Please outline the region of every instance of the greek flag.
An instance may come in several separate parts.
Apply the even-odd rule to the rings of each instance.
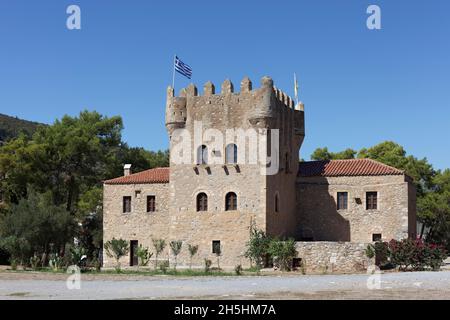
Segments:
[[[192,71],[191,67],[186,64],[180,60],[176,55],[175,57],[175,63],[174,67],[176,71],[189,79],[191,79],[192,75]]]

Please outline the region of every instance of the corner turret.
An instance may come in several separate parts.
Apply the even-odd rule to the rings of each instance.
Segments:
[[[184,128],[186,121],[187,117],[186,102],[186,94],[180,94],[180,97],[175,97],[173,88],[169,86],[167,90],[166,109],[166,119],[165,124],[170,137],[175,129]],[[196,87],[190,89],[193,91],[196,95]]]

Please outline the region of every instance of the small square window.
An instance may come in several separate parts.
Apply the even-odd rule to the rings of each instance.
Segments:
[[[216,240],[212,241],[212,253],[215,254],[220,254],[221,252],[221,245],[219,240]]]
[[[337,209],[340,210],[347,210],[348,208],[348,192],[338,192],[337,195]]]
[[[374,242],[381,241],[382,239],[382,234],[372,234],[372,241]]]

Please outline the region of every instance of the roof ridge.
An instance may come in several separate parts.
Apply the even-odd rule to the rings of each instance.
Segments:
[[[405,170],[399,169],[390,165],[384,163],[380,161],[370,158],[364,158],[362,159],[366,159],[376,163],[390,168],[394,170],[401,171],[403,173],[405,173]]]

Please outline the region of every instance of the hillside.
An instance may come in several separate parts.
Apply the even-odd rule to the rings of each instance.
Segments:
[[[32,135],[36,130],[40,123],[24,120],[14,117],[8,116],[0,113],[0,143],[6,141],[10,139],[18,136],[20,132],[24,132],[28,135]]]

